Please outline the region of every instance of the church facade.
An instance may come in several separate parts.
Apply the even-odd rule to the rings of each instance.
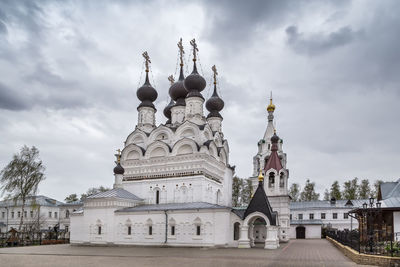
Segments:
[[[150,83],[148,74],[150,60],[146,52],[143,55],[145,59],[146,73],[145,83],[137,91],[137,96],[140,101],[138,108],[138,121],[134,130],[125,141],[123,150],[117,154],[116,166],[114,170],[114,189],[93,195],[85,200],[82,208],[71,215],[71,234],[70,243],[75,244],[196,246],[231,247],[249,248],[260,242],[265,249],[274,249],[279,247],[279,239],[288,241],[285,232],[281,231],[281,222],[287,222],[280,218],[280,214],[272,209],[267,196],[262,171],[258,176],[254,194],[246,210],[232,209],[232,178],[234,174],[234,167],[229,164],[229,145],[223,134],[222,125],[223,118],[220,113],[224,106],[223,100],[219,97],[217,87],[217,70],[213,65],[214,79],[213,95],[206,102],[201,92],[206,88],[206,80],[197,72],[197,44],[192,39],[193,69],[191,74],[184,78],[183,65],[183,49],[182,40],[178,44],[180,55],[180,75],[177,81],[170,77],[171,85],[169,89],[171,100],[164,110],[166,122],[156,126],[155,117],[156,109],[153,103],[159,95]],[[275,135],[271,135],[272,148],[276,148],[279,138]],[[280,177],[282,171],[286,174],[286,170],[277,170],[276,177]],[[207,117],[204,114],[204,104],[208,111]],[[255,229],[262,229],[262,233]]]

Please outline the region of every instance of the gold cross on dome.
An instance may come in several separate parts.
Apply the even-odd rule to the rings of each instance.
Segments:
[[[190,45],[192,45],[193,49],[193,61],[196,61],[196,55],[199,50],[198,51],[197,45],[195,39],[193,39],[190,41]]]
[[[180,38],[180,40],[177,44],[179,49],[180,57],[180,65],[183,66],[183,56],[185,52],[184,53],[184,48],[182,42],[182,38]]]
[[[119,153],[115,156],[117,156],[117,162],[119,163],[120,162],[121,154],[121,150],[119,149],[115,150]]]
[[[170,80],[171,86],[175,81],[173,75],[170,75],[168,78],[169,82]]]
[[[218,74],[215,64],[214,66],[213,64],[212,68],[214,80],[214,84],[216,84],[216,78]]]
[[[150,71],[149,70],[149,63],[151,63],[150,58],[146,50],[142,55],[144,57],[145,61],[146,72]]]

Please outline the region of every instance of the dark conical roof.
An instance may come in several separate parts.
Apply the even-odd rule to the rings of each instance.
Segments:
[[[263,213],[267,217],[270,222],[270,225],[277,225],[276,218],[277,220],[277,213],[273,211],[268,199],[268,198],[263,187],[263,181],[259,181],[259,183],[255,193],[254,194],[244,214],[243,220],[244,219],[250,214],[254,212],[259,212]]]
[[[223,117],[218,113],[223,109],[224,105],[224,101],[218,96],[216,85],[214,82],[214,88],[213,95],[208,99],[206,103],[206,107],[207,109],[210,113],[207,117]]]
[[[200,92],[203,91],[206,86],[206,82],[204,78],[197,72],[197,68],[195,60],[192,73],[188,76],[186,78],[184,81],[184,85],[188,92],[189,92],[187,96],[188,97],[194,97],[194,96],[203,98],[204,99]]]
[[[143,107],[143,106],[155,108],[153,102],[157,99],[158,95],[157,91],[152,87],[149,81],[148,75],[148,71],[146,71],[146,76],[145,83],[139,88],[138,89],[136,93],[139,100],[143,102],[139,105],[139,107]]]
[[[165,117],[169,119],[171,119],[171,109],[174,105],[175,104],[173,99],[171,99],[171,100],[167,106],[165,107],[163,112]]]
[[[120,164],[118,161],[116,168],[115,166],[114,169],[114,174],[124,174],[124,169]]]
[[[180,73],[179,80],[171,85],[170,89],[169,90],[169,94],[172,99],[176,101],[178,105],[182,105],[181,104],[185,105],[184,99],[187,96],[188,92],[185,87],[184,84],[184,80],[185,78],[183,72],[183,65],[181,65],[180,69]]]

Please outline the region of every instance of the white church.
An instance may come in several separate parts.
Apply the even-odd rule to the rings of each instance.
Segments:
[[[212,95],[206,102],[201,92],[206,86],[206,80],[198,73],[196,63],[198,49],[194,39],[190,42],[193,54],[193,72],[184,78],[183,58],[184,52],[181,40],[178,44],[180,55],[180,75],[176,82],[170,77],[171,85],[168,91],[172,101],[163,109],[167,121],[156,126],[155,117],[156,109],[153,103],[159,95],[150,83],[148,75],[150,60],[148,54],[144,53],[146,72],[145,82],[137,91],[137,97],[141,102],[138,107],[138,122],[132,133],[128,135],[122,151],[117,154],[114,188],[109,191],[96,194],[86,198],[83,208],[71,214],[71,244],[92,245],[143,245],[232,247],[249,248],[261,243],[265,249],[277,249],[280,243],[289,241],[289,199],[287,187],[288,173],[286,166],[286,156],[282,150],[282,142],[274,132],[273,123],[273,114],[275,107],[271,102],[268,108],[268,126],[264,137],[258,144],[258,154],[254,157],[253,192],[251,201],[246,209],[232,208],[232,180],[235,168],[229,163],[229,146],[222,130],[222,117],[220,113],[224,106],[224,101],[219,97],[217,87],[217,72],[214,65],[214,90]],[[208,114],[204,115],[204,101]]]

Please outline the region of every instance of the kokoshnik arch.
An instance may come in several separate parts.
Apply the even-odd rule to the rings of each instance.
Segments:
[[[286,167],[286,156],[282,151],[282,142],[273,130],[273,113],[275,106],[270,102],[267,131],[258,145],[259,150],[254,159],[254,194],[248,207],[244,209],[232,207],[232,180],[234,168],[229,162],[229,145],[223,134],[222,125],[223,118],[220,113],[224,106],[224,102],[219,96],[217,86],[217,68],[213,66],[214,87],[212,96],[205,102],[202,92],[206,86],[206,81],[198,72],[196,63],[198,48],[194,39],[190,42],[193,58],[193,70],[186,78],[184,74],[184,48],[181,39],[178,44],[180,60],[180,73],[177,82],[171,75],[169,93],[171,100],[164,110],[166,122],[157,126],[155,120],[156,109],[153,103],[159,95],[149,81],[150,58],[147,52],[143,53],[146,75],[144,84],[136,91],[139,100],[137,125],[132,133],[128,135],[122,151],[118,151],[116,163],[114,170],[115,181],[113,190],[89,196],[81,209],[71,215],[71,244],[78,244],[200,246],[215,246],[249,248],[260,242],[267,249],[276,249],[280,242],[288,242],[289,212],[289,198],[287,192],[288,171]],[[204,102],[209,115],[204,116]]]

